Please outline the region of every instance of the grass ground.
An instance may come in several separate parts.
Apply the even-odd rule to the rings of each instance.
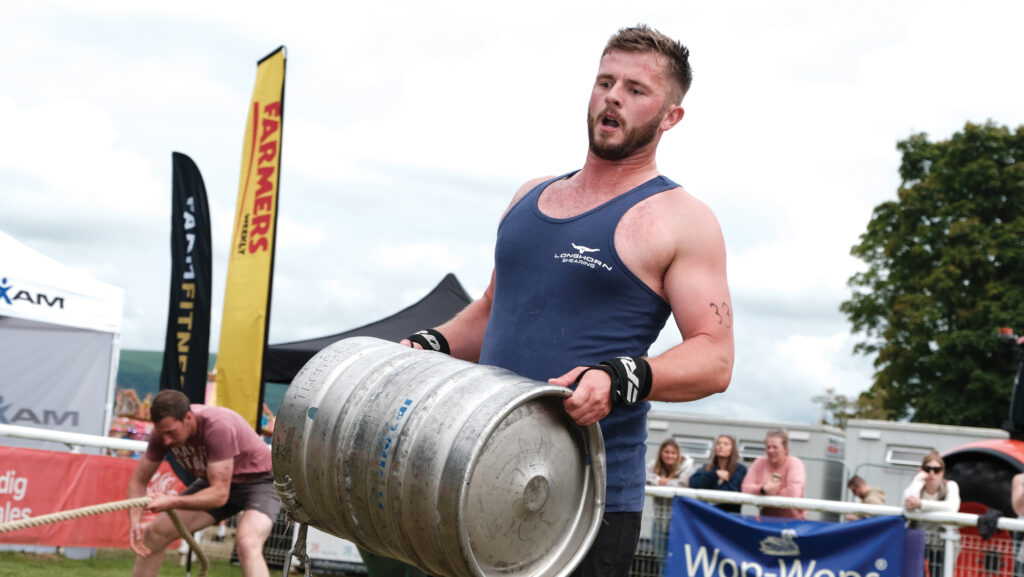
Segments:
[[[34,554],[14,552],[0,552],[0,577],[93,577],[130,576],[135,556],[131,551],[118,549],[99,549],[95,558],[83,560],[74,560],[51,554]],[[207,577],[242,577],[241,568],[226,561],[211,560]],[[160,577],[183,577],[186,569],[178,564],[179,556],[173,552],[169,552],[159,573]],[[197,561],[192,566],[192,577],[198,576],[200,567]],[[272,575],[280,575],[280,571],[271,569]]]

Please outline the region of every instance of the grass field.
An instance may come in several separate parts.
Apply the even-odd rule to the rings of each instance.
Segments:
[[[74,560],[51,554],[34,554],[15,552],[0,552],[0,577],[91,577],[130,576],[135,556],[131,551],[118,549],[99,549],[95,558],[84,560]],[[207,577],[242,577],[241,568],[226,561],[212,561]],[[167,554],[159,575],[163,577],[183,577],[186,569],[178,564],[179,555],[172,551]],[[200,567],[198,562],[193,562],[191,576],[198,576]],[[280,575],[280,571],[271,569],[271,576]]]

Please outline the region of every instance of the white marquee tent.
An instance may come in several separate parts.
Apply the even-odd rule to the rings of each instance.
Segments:
[[[106,436],[113,409],[124,298],[123,289],[104,283],[41,254],[0,231],[0,423]],[[67,450],[63,445],[0,437],[0,444],[60,450]]]

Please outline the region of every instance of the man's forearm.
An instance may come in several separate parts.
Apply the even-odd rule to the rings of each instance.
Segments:
[[[733,362],[733,349],[729,341],[716,342],[710,337],[698,337],[687,340],[656,357],[648,358],[653,376],[652,391],[648,399],[669,402],[682,402],[696,400],[725,390],[731,381]]]
[[[146,496],[147,485],[136,481],[133,476],[129,483],[126,495],[128,499],[134,499]],[[137,526],[141,521],[143,508],[132,508],[127,510],[131,527]]]
[[[491,309],[491,302],[489,296],[485,296],[471,303],[454,317],[436,329],[445,336],[451,349],[451,356],[461,359],[475,362],[479,359],[483,339]]]
[[[127,491],[127,499],[133,499],[138,498],[146,496],[146,492],[147,488],[145,484],[140,483],[132,479],[129,484]]]
[[[189,495],[180,495],[172,497],[169,501],[172,505],[170,508],[174,509],[204,511],[220,507],[227,503],[229,494],[214,487],[210,487]]]

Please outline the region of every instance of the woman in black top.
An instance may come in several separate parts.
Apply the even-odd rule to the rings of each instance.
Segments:
[[[739,460],[739,454],[735,439],[727,435],[720,435],[716,440],[714,454],[710,462],[705,466],[699,469],[690,477],[689,484],[691,488],[710,489],[739,492],[744,478],[748,469]],[[733,513],[739,513],[742,506],[738,504],[719,503],[715,506],[725,511]]]

